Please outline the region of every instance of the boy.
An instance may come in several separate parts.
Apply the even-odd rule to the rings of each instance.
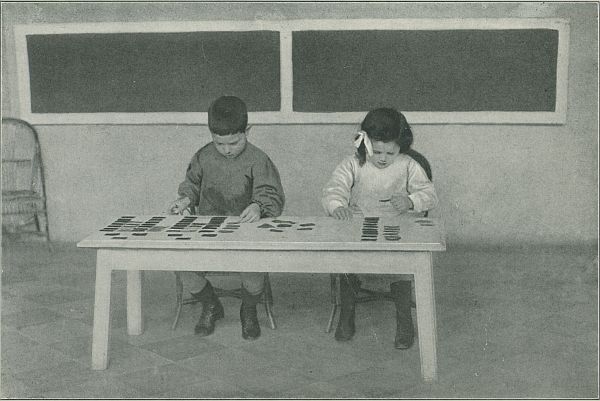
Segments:
[[[178,190],[179,198],[170,205],[169,213],[180,213],[191,205],[195,206],[197,215],[219,215],[240,216],[240,222],[254,222],[263,217],[275,217],[281,214],[285,200],[278,170],[268,156],[258,148],[247,141],[247,108],[242,100],[233,96],[223,96],[212,102],[208,112],[208,123],[213,141],[202,148],[194,155],[188,167],[185,180],[181,183]],[[225,316],[223,307],[210,284],[201,272],[181,272],[183,279],[191,284],[192,296],[202,302],[202,312],[194,332],[201,336],[208,336],[214,331],[215,321]],[[260,327],[257,317],[256,304],[261,299],[264,283],[264,273],[245,272],[241,274],[242,288],[242,302],[240,312],[243,339],[257,339],[260,335]]]

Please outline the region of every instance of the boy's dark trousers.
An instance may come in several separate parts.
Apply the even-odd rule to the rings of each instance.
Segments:
[[[260,301],[264,287],[264,273],[242,273],[242,303],[240,309],[240,318],[242,329],[242,337],[245,339],[255,339],[259,337],[261,333],[257,316],[256,305]],[[196,292],[192,292],[192,296],[202,302],[202,312],[198,322],[195,327],[195,334],[202,336],[207,336],[213,333],[215,328],[215,322],[224,317],[224,309],[210,282],[204,278],[202,272],[193,272],[198,274],[205,282],[204,288],[200,291]],[[246,283],[250,283],[250,286],[259,288],[258,293],[250,293],[246,288]],[[251,280],[243,280],[248,277]]]

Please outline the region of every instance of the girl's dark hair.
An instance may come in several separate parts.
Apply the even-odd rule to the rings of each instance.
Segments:
[[[371,141],[396,142],[400,148],[400,153],[404,153],[409,150],[413,140],[413,135],[410,127],[404,115],[392,108],[379,108],[371,111],[367,114],[361,124],[361,130],[365,132]],[[366,160],[366,148],[363,142],[357,150],[357,156],[362,167]]]

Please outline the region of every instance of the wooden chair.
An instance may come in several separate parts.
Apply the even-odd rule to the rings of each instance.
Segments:
[[[332,307],[326,330],[329,334],[332,328],[335,316],[341,304],[340,286],[339,279],[340,279],[339,274],[330,274],[331,299]],[[394,298],[392,296],[390,291],[377,291],[361,287],[353,289],[356,291],[355,303],[362,303],[379,300],[385,300],[394,302]],[[432,181],[432,172],[430,164],[424,156],[418,152],[412,149],[411,149],[405,153],[414,159],[425,171],[428,178]],[[427,217],[429,212],[424,212],[423,217]],[[416,307],[414,301],[412,303],[412,307]]]
[[[33,233],[42,237],[49,242],[49,236],[44,181],[44,174],[39,141],[37,133],[33,126],[26,122],[15,118],[2,118],[2,199],[3,231],[20,233]],[[23,227],[35,225],[36,231],[24,231]]]
[[[183,292],[183,283],[179,272],[175,272],[177,312],[172,326],[172,330],[176,329],[184,305],[194,304],[200,302],[199,300],[190,296],[188,297],[184,297]],[[264,277],[264,289],[262,294],[262,298],[260,302],[264,305],[271,329],[276,329],[276,325],[272,310],[273,301],[271,285],[268,273],[266,273]],[[242,298],[242,288],[228,289],[224,289],[213,286],[215,293],[218,297],[232,297],[240,299]],[[206,276],[217,275],[224,276],[233,275],[237,275],[237,273],[224,272],[205,272]]]
[[[172,330],[176,329],[184,305],[194,304],[200,302],[199,300],[190,296],[188,297],[184,297],[183,292],[183,283],[180,272],[175,272],[176,294],[176,300],[177,306],[176,315],[172,326]],[[269,275],[265,272],[264,279],[264,288],[260,302],[264,305],[271,329],[276,329],[276,323],[272,312],[273,300],[272,292]],[[218,297],[232,297],[240,299],[242,298],[242,288],[229,289],[225,289],[213,286],[215,293]],[[239,273],[231,272],[224,272],[213,271],[209,272],[205,272],[205,276],[231,276],[236,275]],[[196,210],[192,207],[186,211],[190,214],[194,215]]]

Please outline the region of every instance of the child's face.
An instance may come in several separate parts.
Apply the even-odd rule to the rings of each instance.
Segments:
[[[247,140],[246,132],[242,132],[234,134],[221,136],[221,135],[212,134],[212,138],[216,148],[219,153],[225,157],[232,159],[237,157],[244,150],[246,146]]]
[[[369,161],[378,168],[383,169],[387,167],[393,163],[397,159],[400,150],[400,146],[394,141],[388,142],[376,141],[372,141],[373,155],[367,158],[368,162]]]

